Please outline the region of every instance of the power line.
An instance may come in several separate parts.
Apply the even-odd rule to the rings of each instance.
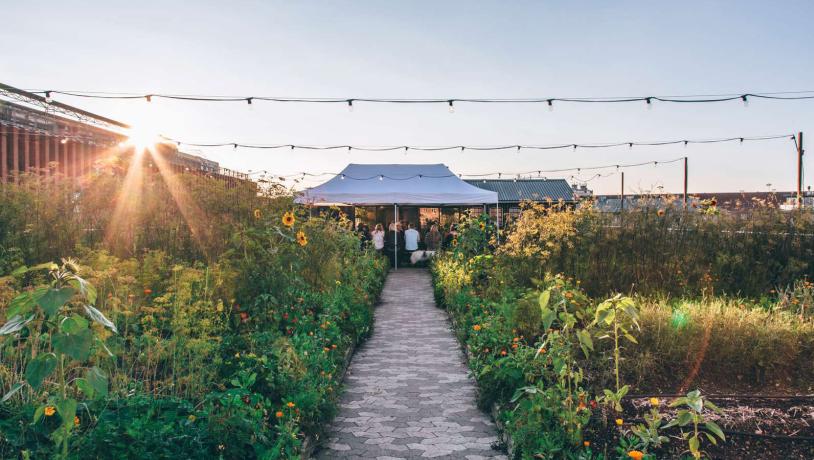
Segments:
[[[303,103],[346,104],[351,111],[355,103],[402,104],[436,104],[447,105],[452,112],[456,103],[539,104],[545,104],[552,109],[555,103],[621,103],[644,102],[649,106],[656,102],[685,103],[708,103],[740,101],[747,105],[750,99],[781,100],[803,100],[814,99],[814,90],[796,91],[729,93],[719,94],[628,96],[581,97],[542,97],[520,98],[384,98],[349,97],[296,97],[211,95],[89,91],[74,91],[45,89],[30,92],[43,95],[48,102],[52,101],[54,95],[95,99],[130,100],[143,100],[150,102],[154,99],[163,99],[193,102],[236,102],[250,104],[259,101],[279,103]]]
[[[358,145],[319,145],[297,144],[252,144],[237,142],[199,143],[189,142],[163,136],[163,139],[181,146],[204,148],[231,147],[235,150],[239,148],[272,150],[276,149],[325,150],[335,150],[379,152],[392,151],[448,151],[455,150],[464,151],[537,150],[577,149],[581,148],[588,149],[642,146],[655,146],[701,144],[759,141],[782,139],[794,139],[794,135],[790,134],[781,135],[742,137],[736,137],[705,139],[678,139],[646,142],[642,141],[617,142],[609,143],[574,143],[543,145],[523,144],[491,145],[449,145],[443,146],[397,145],[370,146]]]

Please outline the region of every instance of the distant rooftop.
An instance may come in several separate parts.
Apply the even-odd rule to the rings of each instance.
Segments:
[[[534,201],[561,200],[569,202],[577,201],[573,190],[566,180],[562,179],[480,179],[469,179],[464,181],[482,189],[498,192],[499,202],[518,202],[526,200]]]

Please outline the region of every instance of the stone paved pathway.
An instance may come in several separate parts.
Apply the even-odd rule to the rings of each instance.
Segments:
[[[474,382],[467,374],[467,368],[445,312],[435,306],[429,272],[419,269],[400,269],[390,273],[385,285],[381,304],[377,307],[373,334],[354,356],[345,379],[345,387],[339,413],[329,431],[329,438],[317,456],[321,459],[372,459],[383,460],[429,458],[458,459],[506,459],[505,455],[491,449],[491,445],[496,439],[496,428],[489,418],[476,407]]]

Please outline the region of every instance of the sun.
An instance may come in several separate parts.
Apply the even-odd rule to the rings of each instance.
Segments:
[[[140,154],[147,150],[153,149],[158,144],[162,142],[162,139],[158,132],[144,127],[134,127],[127,131],[128,139],[124,142],[129,146],[133,146],[138,154]]]

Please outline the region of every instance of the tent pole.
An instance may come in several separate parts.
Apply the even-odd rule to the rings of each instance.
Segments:
[[[496,218],[495,220],[497,232],[496,238],[498,247],[500,244],[500,237],[501,217],[500,213],[499,200],[497,200],[496,203]]]
[[[397,270],[398,268],[398,206],[394,202],[394,263],[394,269]]]

